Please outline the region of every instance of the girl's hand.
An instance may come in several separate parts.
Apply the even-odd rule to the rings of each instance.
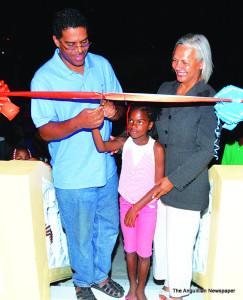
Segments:
[[[133,212],[134,211],[130,208],[126,214],[124,220],[124,224],[129,227],[135,227],[135,221],[137,217],[137,215]]]

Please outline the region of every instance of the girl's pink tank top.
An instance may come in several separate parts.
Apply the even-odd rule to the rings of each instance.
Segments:
[[[153,188],[155,184],[155,167],[154,146],[155,140],[150,137],[148,143],[145,145],[139,146],[134,143],[132,138],[130,136],[125,143],[123,147],[122,160],[122,167],[120,177],[118,190],[121,196],[126,200],[131,203],[135,203],[140,200],[143,196]],[[158,200],[156,199],[149,202],[151,203]]]

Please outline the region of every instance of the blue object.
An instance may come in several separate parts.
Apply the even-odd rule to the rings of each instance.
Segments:
[[[233,102],[222,102],[224,101],[219,102],[214,106],[216,114],[218,118],[218,123],[217,127],[215,131],[216,137],[216,141],[214,142],[215,148],[214,150],[216,159],[218,160],[217,152],[219,149],[220,125],[220,120],[224,123],[222,127],[229,130],[233,130],[239,122],[243,120],[243,103],[239,100],[243,100],[243,89],[236,87],[232,85],[229,85],[220,90],[213,98],[227,99],[231,99]]]
[[[214,96],[215,98],[228,99],[232,99],[232,102],[216,102],[218,103],[214,106],[216,113],[216,114],[221,121],[224,122],[223,128],[230,130],[234,129],[240,121],[243,121],[243,104],[239,101],[243,99],[243,89],[236,87],[232,85],[229,85],[222,89]]]

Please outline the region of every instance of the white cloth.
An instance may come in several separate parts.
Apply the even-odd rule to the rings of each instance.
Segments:
[[[48,258],[48,265],[49,269],[54,268],[61,267],[65,267],[70,265],[67,246],[66,236],[62,228],[59,211],[58,205],[55,193],[55,189],[52,182],[49,181],[44,178],[42,178],[43,199],[44,203],[44,209],[45,223],[50,226],[52,232],[53,238],[52,244],[48,235],[46,239]]]
[[[185,210],[167,206],[158,201],[158,213],[157,222],[154,239],[153,266],[153,270],[154,278],[158,280],[165,280],[165,286],[169,286],[171,296],[176,297],[180,297],[189,294],[192,276],[192,261],[193,249],[199,226],[200,216],[200,212],[198,211]],[[181,289],[181,293],[177,291]]]
[[[213,181],[210,182],[209,203],[209,207],[201,213],[201,217],[200,221],[199,230],[197,236],[197,238],[195,244],[193,256],[193,272],[201,273],[206,275],[207,265],[208,252],[209,242],[210,228],[211,224],[212,204],[212,203]]]

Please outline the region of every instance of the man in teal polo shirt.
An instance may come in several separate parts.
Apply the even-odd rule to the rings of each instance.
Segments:
[[[101,133],[104,140],[109,140],[112,128],[112,121],[119,119],[123,113],[123,106],[108,101],[103,108],[99,107],[99,102],[91,99],[70,101],[71,100],[32,99],[31,110],[33,120],[42,138],[49,143],[49,149],[53,174],[53,179],[59,206],[62,224],[66,232],[71,266],[74,271],[73,279],[78,299],[96,299],[91,290],[91,286],[100,290],[114,297],[121,298],[124,293],[123,288],[107,276],[111,268],[111,256],[119,230],[118,194],[117,190],[118,182],[114,158],[109,154],[98,152],[93,141],[91,129],[101,126]],[[88,52],[90,43],[87,31],[87,23],[83,15],[77,9],[63,9],[56,14],[53,24],[53,40],[57,47],[53,57],[36,72],[31,83],[31,91],[69,91],[116,92],[121,93],[122,89],[109,62],[101,56]]]

